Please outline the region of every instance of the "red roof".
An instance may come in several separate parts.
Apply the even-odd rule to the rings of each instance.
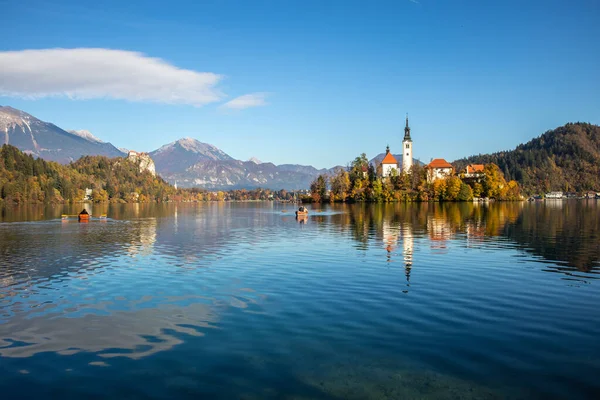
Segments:
[[[426,166],[429,168],[453,168],[453,166],[444,159],[440,158],[436,158],[438,159],[434,159]]]
[[[482,164],[471,164],[466,167],[466,173],[473,173],[484,172],[484,165]]]
[[[398,164],[398,163],[394,156],[390,153],[387,153],[383,160],[382,159],[382,164]]]

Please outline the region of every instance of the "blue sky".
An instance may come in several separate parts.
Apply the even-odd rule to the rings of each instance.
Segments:
[[[409,112],[416,158],[426,161],[440,156],[450,161],[468,155],[510,149],[550,129],[576,120],[600,124],[600,2],[595,0],[563,1],[398,0],[392,1],[229,1],[225,0],[152,2],[120,1],[0,1],[4,16],[0,30],[0,105],[10,105],[66,129],[86,129],[117,146],[147,152],[185,136],[216,145],[236,159],[255,157],[278,164],[295,163],[326,167],[346,164],[364,151],[370,157],[384,151],[388,143],[394,152],[400,150],[405,116]],[[83,49],[97,49],[91,58]],[[32,53],[22,50],[48,50]]]

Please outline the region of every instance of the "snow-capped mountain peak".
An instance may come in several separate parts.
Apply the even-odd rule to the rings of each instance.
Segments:
[[[74,135],[85,139],[92,142],[100,143],[104,143],[105,142],[96,137],[90,132],[86,130],[69,130],[66,132],[68,132]]]
[[[256,164],[262,164],[263,162],[255,157],[252,157],[247,161],[252,162]]]
[[[232,160],[232,157],[231,157],[215,146],[210,144],[204,143],[190,137],[186,137],[165,145],[161,147],[153,153],[158,154],[167,152],[180,151],[190,154],[190,153],[199,155],[206,159],[221,160]]]

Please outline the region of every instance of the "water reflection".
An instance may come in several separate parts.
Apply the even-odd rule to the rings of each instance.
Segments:
[[[553,272],[580,272],[596,274],[600,259],[600,214],[597,201],[550,201],[533,203],[498,203],[484,204],[472,203],[360,205],[341,205],[316,207],[310,217],[316,228],[324,227],[339,234],[350,234],[359,250],[366,250],[379,239],[383,245],[387,262],[398,261],[394,255],[402,242],[402,258],[409,277],[413,262],[414,239],[427,238],[426,244],[430,250],[444,255],[451,245],[464,245],[473,248],[484,246],[498,239],[507,239],[524,250],[558,264],[547,268]],[[92,214],[107,213],[114,223],[135,220],[124,238],[112,229],[75,229],[70,222],[62,226],[73,241],[70,245],[81,246],[82,242],[92,243],[129,242],[129,253],[133,255],[142,251],[151,254],[155,245],[177,253],[189,260],[203,257],[211,250],[215,251],[227,245],[233,230],[249,228],[251,232],[274,223],[272,217],[282,210],[270,204],[271,215],[267,218],[264,205],[243,203],[234,205],[221,203],[201,204],[150,204],[127,205],[85,205]],[[82,205],[54,207],[35,206],[11,208],[4,206],[1,213],[3,222],[30,221],[48,221],[60,218],[61,213],[77,213]],[[27,234],[6,227],[0,231],[0,248],[7,264],[14,264],[15,260],[27,259],[28,255],[22,253],[23,247],[15,244]],[[301,225],[309,223],[309,218],[296,219],[284,214],[278,222],[283,223],[294,220]],[[58,245],[53,239],[36,244],[51,251]],[[202,254],[198,254],[194,240],[186,239],[201,238]],[[243,238],[255,244],[262,239],[251,234]]]
[[[85,224],[60,220],[60,213],[77,213],[81,206],[4,208],[0,225],[0,359],[5,373],[0,388],[10,386],[18,371],[26,370],[33,383],[43,379],[72,384],[64,372],[74,366],[101,366],[143,391],[150,380],[191,390],[185,393],[227,398],[281,398],[293,393],[313,398],[393,398],[434,396],[444,390],[462,398],[508,398],[504,387],[501,396],[488,388],[505,380],[521,386],[535,385],[535,398],[550,393],[589,393],[597,388],[594,372],[598,365],[598,314],[593,312],[600,253],[600,215],[597,202],[562,202],[560,207],[543,203],[336,205],[315,206],[306,220],[300,221],[280,204],[268,203],[94,205],[92,213],[108,213],[108,221]],[[99,382],[95,395],[106,390]],[[50,371],[47,364],[65,367]],[[116,399],[124,393],[110,392]]]
[[[426,237],[429,249],[439,254],[446,254],[450,244],[475,248],[489,245],[496,246],[506,239],[520,248],[557,264],[548,268],[554,272],[567,272],[577,271],[595,274],[598,270],[600,258],[600,210],[596,201],[566,201],[558,203],[560,207],[555,202],[530,204],[521,202],[483,204],[475,203],[457,203],[408,205],[400,204],[365,206],[346,206],[338,207],[344,214],[331,216],[328,220],[322,222],[338,226],[337,231],[350,233],[359,249],[366,250],[371,246],[373,237],[380,238],[384,244],[387,262],[391,262],[398,243],[403,241],[405,265],[412,264],[413,238]]]

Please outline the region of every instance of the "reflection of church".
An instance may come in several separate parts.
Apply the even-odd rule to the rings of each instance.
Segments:
[[[408,223],[404,223],[402,231],[403,247],[403,255],[405,271],[407,281],[407,285],[410,280],[410,273],[412,268],[413,262],[413,250],[414,246],[413,237],[412,225]]]
[[[445,217],[441,216],[441,217],[430,216],[427,221],[427,229],[430,240],[430,244],[431,248],[443,252],[447,251],[447,241],[453,236],[452,227]]]
[[[410,275],[413,263],[413,250],[414,246],[412,225],[409,223],[405,223],[400,226],[392,226],[389,222],[384,220],[383,225],[383,239],[387,254],[387,261],[392,263],[392,254],[396,249],[401,238],[402,241],[402,254],[407,284],[410,282]]]

